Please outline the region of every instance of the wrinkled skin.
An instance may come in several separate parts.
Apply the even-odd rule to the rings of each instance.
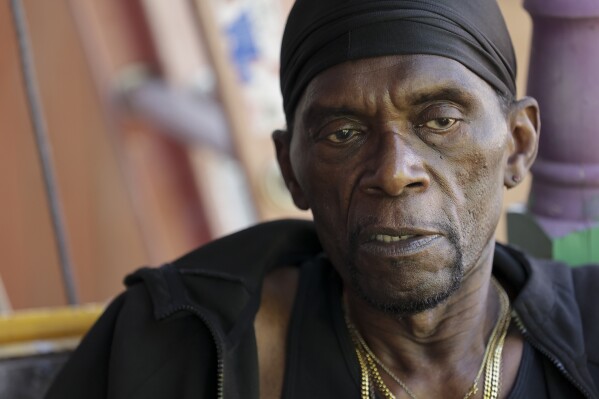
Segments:
[[[500,216],[503,186],[513,186],[525,174],[536,153],[536,134],[538,130],[538,111],[533,99],[524,99],[504,113],[494,89],[458,62],[438,56],[415,55],[382,57],[346,62],[324,71],[309,84],[296,110],[292,132],[278,132],[274,135],[280,166],[296,205],[303,209],[311,208],[318,233],[326,253],[352,292],[372,306],[385,312],[412,314],[434,307],[449,297],[475,269],[491,266],[494,242],[493,235]]]

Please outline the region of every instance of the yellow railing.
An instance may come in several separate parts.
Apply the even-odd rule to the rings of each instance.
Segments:
[[[19,311],[5,315],[0,315],[0,345],[23,343],[29,341],[38,341],[78,337],[83,336],[97,319],[104,309],[104,305],[96,304],[56,308],[35,309]]]

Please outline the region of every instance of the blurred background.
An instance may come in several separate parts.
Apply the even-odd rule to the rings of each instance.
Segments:
[[[22,0],[23,14],[53,162],[56,185],[72,267],[72,284],[79,303],[105,302],[122,290],[122,277],[143,265],[161,265],[212,239],[263,220],[285,217],[311,217],[294,209],[279,175],[269,134],[285,125],[278,84],[278,55],[283,26],[293,0],[62,0],[46,1]],[[0,295],[4,310],[60,306],[68,303],[44,180],[43,168],[38,155],[13,15],[8,1],[0,2],[0,218]],[[513,39],[519,63],[519,93],[525,93],[532,22],[519,0],[500,0]],[[526,200],[529,178],[516,189],[506,192],[506,204]],[[507,239],[504,220],[496,231],[499,241]]]
[[[216,238],[260,221],[286,217],[310,218],[310,213],[295,210],[279,174],[270,137],[272,130],[285,127],[278,84],[279,49],[284,23],[293,0],[9,0],[0,2],[0,304],[0,398],[39,398],[65,359],[109,301],[123,289],[122,278],[141,266],[158,266]],[[539,99],[543,129],[537,162],[533,167],[534,181],[528,175],[518,187],[505,193],[504,214],[496,233],[498,240],[521,246],[536,256],[564,260],[574,266],[599,260],[599,137],[595,123],[599,100],[599,4],[588,0],[498,0],[514,42],[519,68],[517,85],[520,97],[527,92]]]

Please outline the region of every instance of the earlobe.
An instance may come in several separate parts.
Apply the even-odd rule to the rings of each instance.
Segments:
[[[295,204],[300,210],[307,210],[310,208],[302,189],[297,180],[292,166],[290,157],[291,139],[291,134],[289,131],[281,130],[275,130],[272,134],[272,138],[274,143],[278,162],[283,178]]]
[[[536,100],[530,97],[525,97],[512,105],[509,115],[509,123],[511,134],[510,152],[508,156],[504,178],[504,184],[508,189],[516,186],[524,179],[536,157],[538,148],[538,143],[540,131],[540,119],[539,108]]]

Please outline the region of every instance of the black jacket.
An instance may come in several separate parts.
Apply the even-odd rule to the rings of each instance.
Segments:
[[[171,263],[156,269],[144,268],[126,278],[127,290],[113,301],[76,350],[49,390],[46,399],[97,398],[123,399],[194,398],[258,399],[257,357],[253,321],[258,309],[263,275],[279,265],[298,265],[322,251],[311,222],[299,221],[279,221],[259,225],[211,243]],[[519,292],[513,304],[516,322],[528,341],[556,366],[547,370],[549,389],[554,398],[572,398],[572,392],[588,398],[599,399],[599,305],[594,300],[599,289],[599,267],[589,266],[572,269],[555,262],[534,260],[511,248],[497,245],[493,273]]]

